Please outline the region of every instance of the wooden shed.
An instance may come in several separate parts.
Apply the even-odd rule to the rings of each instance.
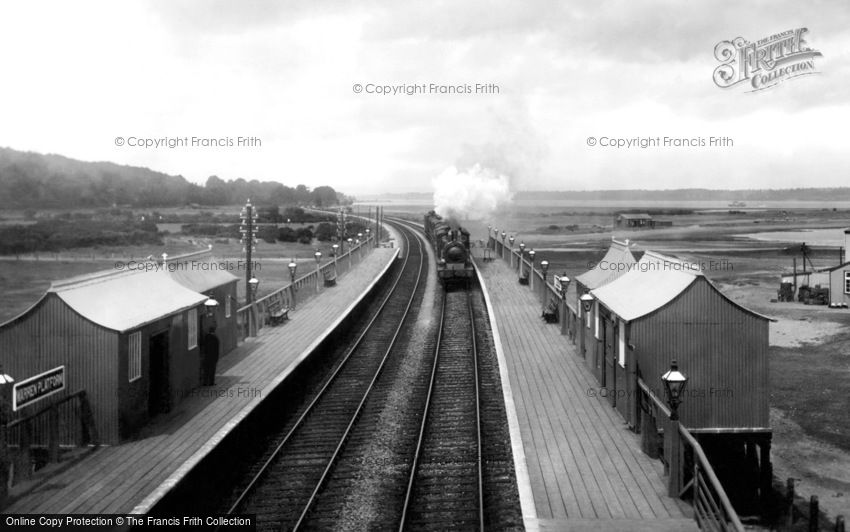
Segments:
[[[43,297],[24,313],[0,326],[0,365],[16,380],[15,393],[18,400],[12,420],[26,418],[52,404],[63,404],[60,422],[62,443],[73,445],[78,441],[81,411],[65,398],[84,390],[100,443],[115,444],[135,431],[152,416],[170,410],[185,394],[198,385],[200,364],[199,343],[206,296],[185,287],[160,268],[139,269],[102,272],[53,283]],[[44,424],[34,420],[33,443],[45,442]],[[43,374],[51,379],[47,384],[38,381]]]

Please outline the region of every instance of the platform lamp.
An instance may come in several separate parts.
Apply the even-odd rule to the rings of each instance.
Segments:
[[[12,398],[14,391],[14,379],[3,371],[2,365],[0,365],[0,506],[4,505],[8,496],[8,492],[10,465],[9,455],[7,445],[6,426],[11,416]]]
[[[524,265],[523,260],[524,262],[524,251],[526,246],[523,241],[519,244],[520,252],[520,258],[518,266],[519,270],[519,277],[521,278],[523,273]]]
[[[369,242],[370,232],[371,232],[370,228],[366,228],[365,231],[366,238],[366,242]]]
[[[529,252],[530,272],[529,276],[530,284],[530,289],[533,290],[534,268],[534,261],[536,253],[533,248]]]
[[[291,307],[295,309],[296,301],[296,295],[295,280],[297,268],[297,264],[293,258],[288,265],[290,275],[290,285]]]
[[[489,223],[487,226],[488,232],[488,243],[489,245],[489,240],[492,227]]]
[[[512,269],[513,267],[513,247],[515,240],[515,238],[512,234],[508,239],[510,246],[510,265]]]
[[[359,232],[357,233],[358,255],[359,260],[362,260],[362,239],[363,233]]]
[[[337,273],[338,275],[337,268],[337,259],[339,247],[339,245],[335,243],[331,246],[332,251],[331,251],[333,259],[334,271],[334,276],[336,279]]]
[[[689,379],[679,371],[677,361],[673,360],[668,371],[661,376],[670,409],[670,439],[669,475],[668,494],[677,498],[682,490],[683,478],[682,465],[680,459],[680,441],[678,407],[681,402],[681,397]]]
[[[347,240],[348,246],[349,266],[349,270],[351,270],[352,266],[352,254],[353,238],[349,237]]]
[[[502,247],[500,255],[500,258],[504,258],[505,241],[506,237],[507,236],[505,231],[502,231],[501,235],[502,243]]]
[[[314,255],[316,262],[316,292],[318,293],[320,290],[320,276],[321,278],[320,269],[320,263],[322,255],[321,251],[317,250]]]
[[[562,315],[561,326],[561,334],[564,335],[568,334],[568,325],[566,299],[569,283],[570,285],[571,279],[565,274],[558,278],[560,286],[561,306]]]
[[[546,282],[547,274],[549,266],[549,260],[544,259],[540,262],[543,284],[542,283],[544,299],[545,299],[545,294]]]

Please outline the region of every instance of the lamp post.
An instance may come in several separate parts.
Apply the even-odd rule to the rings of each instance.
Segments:
[[[321,275],[320,270],[320,264],[322,253],[317,249],[314,255],[316,262],[316,292],[318,293],[320,290],[320,279]]]
[[[492,226],[488,224],[487,228],[488,230],[488,246],[489,244],[489,240],[492,227]]]
[[[251,203],[249,198],[246,204],[241,211],[241,218],[242,224],[239,229],[242,235],[243,250],[246,254],[246,304],[250,304],[253,302],[249,283],[253,276],[252,254],[256,247],[257,240],[254,233],[255,229],[255,225],[258,218],[258,214]]]
[[[347,240],[348,246],[349,266],[349,271],[351,270],[352,266],[352,252],[353,240],[350,236]]]
[[[506,237],[507,236],[505,231],[502,231],[501,235],[502,243],[502,247],[500,255],[500,258],[504,258],[505,241]]]
[[[508,240],[510,244],[510,265],[512,269],[513,267],[513,247],[515,240],[515,236],[511,235]]]
[[[586,331],[590,324],[589,318],[594,299],[594,297],[588,293],[581,295],[580,299],[581,307],[583,311],[582,322],[580,325],[581,333],[581,348],[582,356],[586,358]]]
[[[546,281],[547,273],[549,265],[549,260],[544,259],[540,262],[542,277],[542,285],[543,303],[545,306],[546,288]]]
[[[358,254],[358,259],[362,261],[362,238],[363,234],[359,232],[357,234]]]
[[[295,281],[297,266],[297,264],[293,258],[288,265],[289,270],[290,274],[290,285],[291,307],[294,309],[296,305],[296,294]]]
[[[371,232],[369,228],[366,228],[365,230],[366,238],[366,242],[369,242],[370,232]]]
[[[332,246],[332,251],[334,270],[334,277],[336,278],[338,274],[337,267],[337,258],[339,247],[338,243],[337,245],[335,242]]]
[[[677,409],[681,402],[681,396],[687,384],[687,377],[679,371],[677,361],[673,359],[669,370],[660,377],[664,385],[668,403],[670,407],[670,441],[669,474],[668,495],[672,497],[678,497],[682,489],[683,478],[680,451],[679,417]]]
[[[2,366],[0,366],[0,507],[4,507],[8,494],[10,463],[7,446],[6,425],[9,419],[11,410],[14,379],[3,371]]]
[[[536,253],[533,248],[529,252],[530,271],[529,275],[530,283],[530,288],[533,292],[534,286],[534,260]]]
[[[249,336],[257,336],[258,326],[257,312],[255,302],[259,284],[259,280],[252,276],[247,283],[246,299],[249,302],[250,308],[248,312],[249,330]]]
[[[524,250],[526,246],[523,241],[519,244],[520,252],[520,258],[518,266],[519,270],[519,277],[521,278],[523,274],[524,266]]]
[[[564,335],[568,334],[568,324],[566,298],[569,284],[571,280],[568,276],[562,275],[557,279],[560,285],[561,307],[561,334]]]

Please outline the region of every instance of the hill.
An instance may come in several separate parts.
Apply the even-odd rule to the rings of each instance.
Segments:
[[[240,204],[250,197],[255,204],[312,204],[323,206],[336,204],[340,199],[332,187],[321,186],[311,190],[303,185],[291,187],[275,182],[239,179],[225,181],[215,176],[210,176],[204,186],[193,184],[180,175],[174,176],[142,167],[126,166],[108,162],[85,162],[58,155],[26,152],[0,147],[0,208],[86,208],[122,205],[138,207],[163,207],[189,204],[210,205]]]

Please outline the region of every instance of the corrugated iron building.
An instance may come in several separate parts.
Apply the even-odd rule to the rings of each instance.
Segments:
[[[699,266],[653,252],[647,251],[633,270],[615,281],[592,291],[600,309],[600,349],[605,368],[600,381],[612,389],[630,391],[637,375],[660,397],[664,396],[661,375],[668,370],[672,360],[677,360],[680,368],[690,379],[680,411],[682,422],[691,429],[733,430],[765,430],[769,427],[768,342],[768,326],[770,319],[746,308],[726,297],[700,270]],[[616,401],[616,393],[611,397],[620,412],[630,423],[634,422],[636,404],[630,400],[635,394],[624,393],[625,401]]]
[[[152,416],[169,410],[186,393],[199,384],[201,330],[206,296],[187,288],[160,269],[145,271],[104,272],[53,283],[45,295],[24,313],[0,326],[0,365],[19,383],[38,374],[64,366],[64,388],[13,413],[13,419],[24,417],[81,390],[85,390],[91,405],[95,425],[102,443],[114,444],[135,431]],[[63,438],[74,438],[77,412],[67,409],[62,412]],[[45,436],[36,430],[33,443],[44,442]]]
[[[680,421],[699,440],[727,490],[733,490],[735,501],[750,509],[758,493],[763,493],[772,475],[770,455],[772,433],[769,422],[768,318],[741,306],[727,297],[703,274],[698,265],[647,251],[632,271],[591,292],[599,309],[600,342],[598,348],[603,367],[599,377],[608,400],[635,430],[648,405],[638,384],[639,377],[655,396],[665,401],[662,377],[674,359],[689,380],[679,407]],[[647,432],[644,437],[652,441],[653,435]],[[648,431],[650,426],[639,427],[641,431]]]

